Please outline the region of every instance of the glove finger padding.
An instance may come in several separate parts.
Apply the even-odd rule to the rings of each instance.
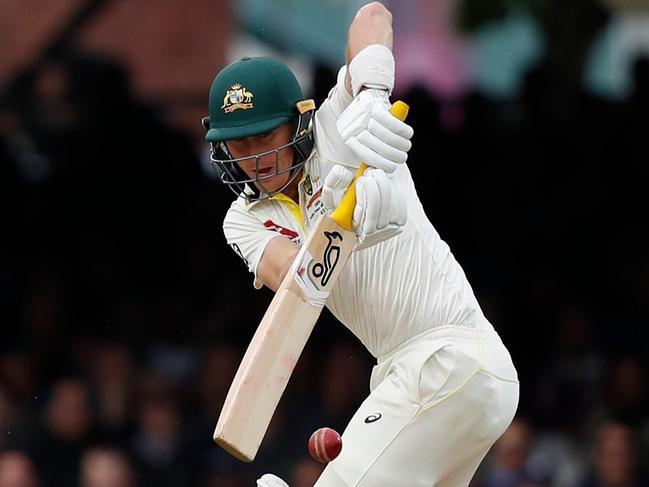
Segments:
[[[368,122],[368,126],[367,130],[373,135],[377,137],[378,139],[400,151],[408,152],[412,145],[411,141],[407,138],[393,131],[384,125],[379,121],[375,119],[370,119]],[[395,117],[389,116],[397,121],[400,121]]]
[[[392,215],[393,211],[398,208],[395,207],[395,200],[390,180],[384,171],[376,171],[376,170],[371,173],[377,184],[379,200],[376,202],[381,210],[379,213],[377,223],[377,229],[381,230],[387,227],[392,222],[389,220],[397,214]],[[387,199],[387,205],[384,203]]]
[[[352,222],[359,237],[372,233],[378,229],[378,222],[381,209],[380,206],[380,200],[378,184],[374,178],[364,176],[359,179],[356,184],[356,205],[354,213],[355,219],[353,218]]]
[[[394,237],[400,233],[407,220],[407,200],[397,181],[385,174],[385,172],[379,169],[368,168],[363,176],[358,179],[356,184],[357,200],[353,218],[353,228],[359,239],[357,249],[363,249]]]
[[[359,134],[356,138],[359,142],[373,151],[380,156],[390,161],[394,161],[398,164],[405,162],[407,159],[407,153],[393,146],[388,144],[367,130],[365,130]],[[397,167],[394,163],[393,166]]]
[[[323,202],[327,208],[333,210],[338,206],[354,177],[355,172],[344,166],[338,165],[334,165],[326,176],[322,191],[322,196]]]
[[[389,211],[383,206],[391,203],[390,181],[387,178],[384,171],[378,171],[367,168],[366,172],[370,172],[367,177],[359,178],[359,182],[357,185],[357,207],[361,208],[358,221],[360,233],[367,235],[372,233],[377,230],[381,230],[389,224]]]
[[[389,174],[393,173],[397,169],[399,164],[380,155],[358,139],[356,136],[347,140],[346,144],[359,158],[369,166],[380,169]]]
[[[375,120],[389,130],[397,135],[406,139],[411,139],[414,133],[413,128],[393,115],[389,111],[383,110],[379,110],[375,108],[370,117]]]
[[[411,147],[410,139],[413,134],[412,128],[392,115],[389,111],[390,106],[387,91],[372,89],[367,89],[360,92],[343,112],[337,120],[337,130],[343,142],[358,156],[359,160],[370,166],[382,169],[388,173],[394,172],[398,166],[406,161],[408,151]]]

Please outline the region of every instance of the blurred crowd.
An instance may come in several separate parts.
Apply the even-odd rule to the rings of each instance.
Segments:
[[[213,443],[211,437],[223,400],[242,354],[272,295],[268,290],[254,291],[247,269],[223,241],[220,225],[231,198],[209,172],[205,145],[167,123],[164,109],[136,98],[122,64],[91,53],[68,50],[25,72],[7,88],[0,111],[0,487],[84,487],[249,486],[267,470],[284,477],[292,487],[311,486],[323,467],[307,456],[308,435],[321,425],[341,430],[367,393],[371,357],[332,316],[324,314],[300,362],[254,464],[239,463]],[[495,100],[476,91],[459,98],[439,98],[420,85],[396,94],[411,105],[410,123],[416,128],[409,164],[428,215],[463,266],[486,313],[510,348],[521,377],[521,402],[517,419],[494,447],[474,480],[473,487],[649,487],[649,394],[648,390],[649,234],[644,174],[649,136],[649,58],[636,59],[631,94],[622,100],[599,99],[543,61],[528,71],[519,97]],[[335,72],[318,66],[311,95],[320,103],[335,80]]]

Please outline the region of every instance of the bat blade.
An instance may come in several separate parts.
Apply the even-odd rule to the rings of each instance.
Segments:
[[[333,285],[353,249],[357,239],[355,234],[343,228],[326,214],[318,219],[310,236],[298,253],[292,266],[282,282],[254,335],[231,385],[214,433],[214,440],[231,454],[243,461],[252,461],[256,454],[300,355],[315,325]]]

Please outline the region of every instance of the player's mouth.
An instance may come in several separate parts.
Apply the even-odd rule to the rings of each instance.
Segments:
[[[259,168],[257,171],[258,176],[265,176],[269,175],[274,168],[272,167],[274,166],[268,166],[270,167],[263,168]]]

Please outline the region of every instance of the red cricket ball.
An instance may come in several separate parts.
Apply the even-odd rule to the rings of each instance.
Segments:
[[[338,456],[342,448],[342,439],[338,432],[328,427],[324,427],[315,431],[311,436],[308,443],[310,455],[317,461],[324,463],[330,462]]]

